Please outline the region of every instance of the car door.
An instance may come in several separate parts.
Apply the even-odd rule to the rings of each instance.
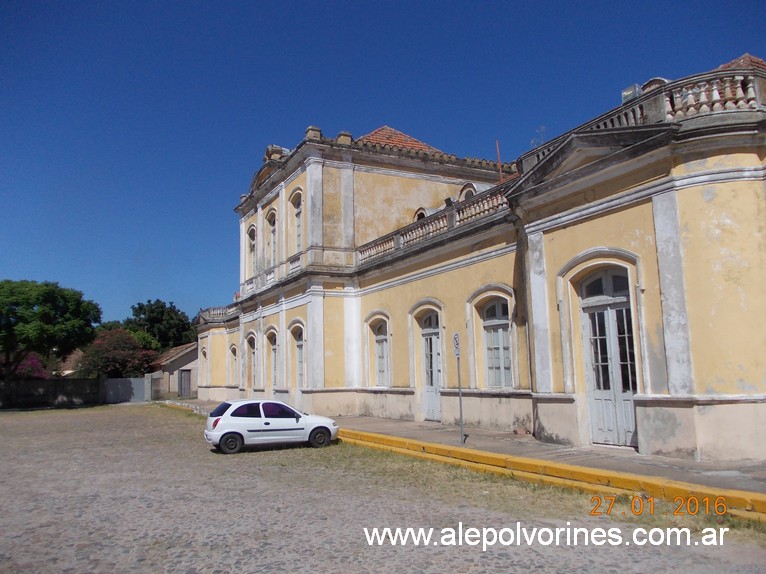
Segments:
[[[274,401],[264,401],[261,405],[263,414],[262,425],[263,440],[270,442],[298,442],[307,440],[307,432],[305,418],[299,413],[290,407],[282,403]]]
[[[232,429],[238,431],[243,437],[246,445],[250,445],[257,444],[263,441],[263,420],[261,415],[260,404],[257,402],[239,405],[230,415],[230,422]]]

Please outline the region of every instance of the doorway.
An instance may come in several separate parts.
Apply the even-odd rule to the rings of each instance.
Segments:
[[[581,302],[585,359],[590,409],[592,442],[612,445],[637,446],[634,397],[637,391],[637,376],[632,313],[630,302],[629,278],[624,269],[608,269],[591,274],[581,284]]]

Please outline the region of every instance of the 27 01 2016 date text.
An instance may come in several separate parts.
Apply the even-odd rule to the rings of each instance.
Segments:
[[[725,515],[728,509],[725,497],[721,496],[713,498],[706,496],[701,498],[694,496],[685,497],[679,496],[673,499],[674,510],[670,514],[675,516],[684,515],[696,515],[700,514],[720,516]],[[597,495],[592,497],[591,501],[594,505],[589,514],[593,516],[608,516],[615,512],[615,504],[617,497],[612,495]],[[630,513],[636,516],[647,515],[655,515],[655,497],[632,496],[630,500]],[[626,511],[621,513],[626,516]],[[670,512],[663,512],[664,515]]]

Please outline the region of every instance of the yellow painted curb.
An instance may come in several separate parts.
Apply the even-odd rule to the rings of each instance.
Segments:
[[[707,497],[710,508],[714,507],[715,501],[723,501],[730,514],[738,518],[766,522],[766,494],[738,490],[724,489],[629,473],[584,467],[568,464],[494,453],[462,447],[450,446],[393,436],[341,428],[338,435],[344,442],[396,452],[416,457],[511,477],[529,482],[577,489],[582,491],[615,494],[642,494],[685,506],[693,496],[700,505]]]

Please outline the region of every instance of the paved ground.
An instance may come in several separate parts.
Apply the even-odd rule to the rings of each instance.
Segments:
[[[741,533],[722,547],[552,546],[494,546],[483,552],[477,546],[367,546],[362,528],[376,526],[457,527],[458,523],[479,527],[512,528],[522,518],[526,527],[617,527],[630,531],[626,525],[573,515],[533,519],[520,499],[517,511],[500,510],[495,497],[481,482],[455,484],[464,491],[485,488],[465,496],[451,490],[441,471],[412,460],[388,474],[376,456],[347,444],[323,449],[292,448],[250,451],[232,457],[213,453],[202,439],[202,418],[158,406],[139,405],[56,411],[0,412],[0,501],[0,572],[218,573],[297,572],[508,572],[521,571],[614,572],[678,571],[685,572],[763,572],[766,548],[752,543]]]
[[[714,463],[655,456],[640,455],[632,449],[603,446],[583,447],[570,447],[539,442],[531,436],[471,427],[466,427],[465,432],[470,435],[464,446],[495,453],[541,459],[588,467],[670,479],[721,488],[766,493],[766,460]],[[342,428],[390,435],[443,444],[460,445],[460,432],[457,426],[425,421],[419,422],[356,416],[336,417]],[[184,399],[176,402],[205,414],[220,403]]]

